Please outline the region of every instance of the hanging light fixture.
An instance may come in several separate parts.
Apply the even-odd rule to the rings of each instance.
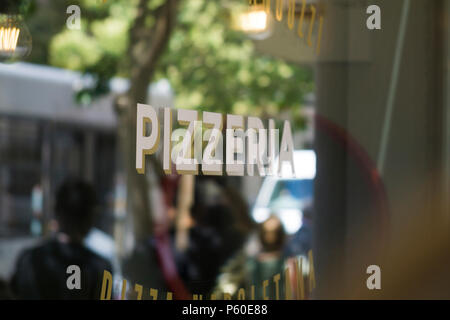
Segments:
[[[14,61],[25,57],[29,55],[32,49],[32,38],[28,28],[25,23],[23,16],[19,12],[18,8],[10,5],[0,12],[0,61]]]
[[[272,31],[272,18],[269,11],[268,11],[263,3],[258,4],[254,4],[247,7],[248,8],[239,13],[235,22],[235,26],[240,30],[244,32],[251,38],[257,40],[262,40],[267,38],[271,35]]]

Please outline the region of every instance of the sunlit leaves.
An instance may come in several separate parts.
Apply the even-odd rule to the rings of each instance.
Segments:
[[[300,109],[303,94],[313,91],[312,71],[256,52],[253,42],[242,33],[231,28],[231,10],[237,5],[242,5],[242,0],[180,0],[176,24],[167,49],[158,64],[154,80],[165,78],[169,80],[176,94],[176,107],[242,114],[268,116],[277,116],[281,110],[292,110],[292,115],[297,116]],[[51,49],[51,63],[58,66],[78,70],[101,72],[102,68],[94,64],[101,64],[106,56],[112,64],[117,56],[117,73],[122,76],[128,76],[127,35],[136,13],[137,0],[110,0],[104,8],[93,0],[83,0],[90,11],[101,10],[107,12],[107,16],[93,20],[83,20],[84,32],[77,33],[64,31],[53,39]],[[151,10],[160,6],[165,0],[149,0],[148,5]],[[149,23],[153,23],[153,16],[148,16]],[[108,75],[104,75],[99,79],[105,79]]]
[[[128,25],[127,21],[122,20],[115,18],[109,18],[100,21],[96,21],[92,24],[91,28],[93,35],[101,48],[103,50],[113,55],[118,56],[122,55],[126,51],[127,41],[127,33]]]
[[[67,29],[53,38],[50,49],[50,63],[55,66],[75,70],[82,71],[87,67],[95,64],[101,59],[102,52],[97,41],[92,37],[88,36],[84,31],[72,30]]]

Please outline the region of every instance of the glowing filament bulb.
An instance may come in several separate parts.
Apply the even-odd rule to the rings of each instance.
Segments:
[[[262,31],[266,30],[267,26],[267,14],[265,11],[261,10],[259,11],[252,11],[247,13],[242,16],[241,17],[241,29],[247,32],[255,32]]]
[[[14,28],[9,27],[7,28],[1,27],[0,30],[0,51],[13,52],[16,50],[17,45],[20,33],[20,29],[13,27]]]

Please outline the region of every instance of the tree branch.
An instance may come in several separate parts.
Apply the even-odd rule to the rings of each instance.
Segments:
[[[152,208],[149,193],[150,186],[145,175],[138,175],[135,168],[136,122],[136,113],[137,103],[145,103],[147,99],[148,86],[152,78],[158,62],[168,43],[174,24],[178,0],[166,0],[161,6],[151,11],[147,5],[148,0],[140,0],[138,5],[136,18],[129,32],[130,41],[128,51],[131,65],[130,86],[127,92],[116,99],[116,108],[119,118],[119,135],[121,148],[125,158],[125,166],[127,174],[131,209],[133,213],[136,239],[142,239],[153,233]],[[151,27],[147,25],[147,19],[153,16],[155,20]],[[155,164],[150,162],[151,166]]]
[[[175,22],[175,18],[178,0],[167,0],[160,6],[153,10],[148,9],[147,0],[140,0],[138,8],[138,14],[134,24],[130,31],[130,38],[132,42],[130,48],[131,66],[132,64],[130,94],[131,96],[145,98],[148,84],[152,79],[157,63],[168,43]],[[153,25],[150,29],[146,25],[146,19],[152,15],[156,19]]]

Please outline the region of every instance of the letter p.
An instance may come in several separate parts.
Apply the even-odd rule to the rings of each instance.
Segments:
[[[155,153],[159,145],[160,137],[160,131],[158,118],[155,110],[151,105],[138,104],[137,107],[136,144],[136,169],[139,174],[145,174],[145,155]],[[150,136],[146,136],[146,124],[150,122],[151,126],[151,131]]]

